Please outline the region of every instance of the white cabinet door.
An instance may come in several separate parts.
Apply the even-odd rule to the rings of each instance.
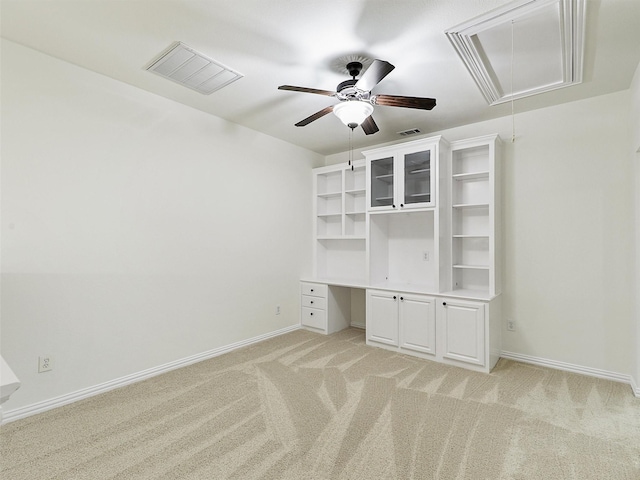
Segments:
[[[426,148],[409,150],[401,153],[398,164],[401,170],[398,174],[398,178],[403,180],[399,183],[398,194],[398,203],[400,208],[404,209],[416,207],[430,207],[435,205],[435,170],[434,166],[435,150],[435,146]]]
[[[395,200],[396,170],[395,157],[392,155],[386,157],[373,159],[368,161],[369,181],[369,209],[374,210],[383,210],[396,208]]]
[[[441,316],[443,331],[443,357],[445,358],[485,367],[485,303],[473,302],[447,298],[442,301],[442,305],[438,311]]]
[[[366,332],[367,340],[393,346],[398,346],[398,295],[392,292],[372,290],[367,290],[366,313]]]
[[[423,353],[435,354],[436,350],[435,329],[435,302],[434,298],[421,295],[400,294],[399,311],[400,339],[400,347]]]

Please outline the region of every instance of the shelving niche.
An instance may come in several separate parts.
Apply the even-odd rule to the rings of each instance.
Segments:
[[[450,213],[452,262],[451,289],[455,294],[485,297],[496,296],[501,290],[501,266],[496,252],[500,242],[500,229],[499,174],[498,165],[495,160],[499,147],[499,139],[494,135],[451,143],[451,160]]]
[[[315,248],[315,259],[314,272],[316,277],[325,279],[362,280],[366,279],[366,239],[367,235],[365,166],[363,161],[356,161],[352,166],[344,164],[314,169],[314,206],[316,219],[314,228]]]
[[[435,210],[395,214],[375,214],[370,216],[370,285],[375,288],[386,288],[398,290],[426,292],[438,291],[438,270],[435,266],[436,262],[435,253]]]

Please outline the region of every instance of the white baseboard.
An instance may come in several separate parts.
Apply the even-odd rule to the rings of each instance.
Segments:
[[[640,398],[640,386],[635,380],[633,376],[631,376],[631,380],[630,384],[635,396]]]
[[[119,378],[100,384],[13,410],[3,411],[0,420],[4,424],[56,408],[103,393],[171,371],[176,369],[221,355],[243,347],[300,329],[300,324],[288,327],[204,352]]]
[[[506,351],[502,351],[500,356],[504,358],[530,364],[561,370],[573,373],[577,373],[618,382],[626,383],[630,385],[635,396],[640,397],[640,388],[635,383],[634,378],[630,375],[617,373],[604,370],[557,361]]]

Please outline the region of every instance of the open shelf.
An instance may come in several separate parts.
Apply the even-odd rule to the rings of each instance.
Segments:
[[[316,272],[317,276],[323,278],[325,277],[349,279],[361,279],[366,277],[366,240],[364,236],[362,237],[352,237],[318,238],[316,242]]]
[[[420,285],[421,292],[425,286],[436,287],[438,270],[434,256],[435,246],[434,211],[414,211],[399,215],[393,214],[380,214],[370,215],[370,279],[372,284],[386,289],[390,285],[402,285],[408,289],[410,285]],[[424,261],[425,253],[429,253],[429,261]]]
[[[500,290],[500,286],[496,284],[496,259],[495,255],[496,231],[495,209],[496,197],[494,178],[496,174],[495,153],[498,143],[497,136],[488,136],[452,143],[451,159],[451,211],[452,287],[454,291],[478,292],[487,295],[494,294]]]
[[[315,232],[315,261],[314,270],[317,277],[330,278],[363,279],[366,275],[366,169],[363,160],[349,165],[343,164],[317,168],[314,172],[314,179],[316,187],[315,206],[316,227]]]
[[[360,191],[364,194],[366,187],[366,173],[364,165],[357,165],[359,166],[352,165],[352,167],[348,167],[344,172],[345,176],[344,190],[351,193],[356,191]]]
[[[486,295],[490,292],[489,284],[490,272],[489,268],[453,268],[453,291],[463,290],[467,290]]]
[[[490,207],[488,203],[463,203],[459,204],[454,204],[451,208],[458,209],[481,208],[486,208]]]
[[[338,197],[342,196],[342,192],[338,191],[340,192],[333,192],[323,193],[319,193],[317,196],[321,198]]]
[[[459,175],[469,174],[475,172],[489,172],[490,168],[490,149],[488,144],[472,146],[466,148],[454,149],[452,153],[452,174],[454,178]]]
[[[454,233],[453,238],[487,238],[485,239],[491,238],[487,235],[465,234],[455,234]]]
[[[465,173],[459,174],[455,174],[451,177],[455,180],[459,181],[476,180],[480,179],[485,180],[489,178],[489,171],[483,171],[481,172]]]

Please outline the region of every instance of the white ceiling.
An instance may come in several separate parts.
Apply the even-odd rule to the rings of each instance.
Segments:
[[[282,83],[334,91],[338,83],[350,77],[337,72],[336,59],[356,54],[389,61],[397,67],[372,92],[376,93],[437,98],[437,106],[431,111],[378,106],[373,114],[381,131],[366,137],[360,128],[353,132],[353,146],[362,147],[401,139],[397,132],[417,127],[425,133],[511,114],[510,104],[489,106],[445,35],[446,30],[511,2],[502,0],[118,0],[1,0],[1,37],[127,83],[322,154],[331,154],[349,149],[349,129],[330,114],[304,127],[294,127],[296,122],[337,101],[332,97],[276,90]],[[586,0],[587,10],[583,83],[515,101],[515,111],[519,112],[627,89],[640,59],[640,0]],[[174,41],[179,41],[242,73],[245,77],[210,95],[202,95],[144,70],[146,65]]]

